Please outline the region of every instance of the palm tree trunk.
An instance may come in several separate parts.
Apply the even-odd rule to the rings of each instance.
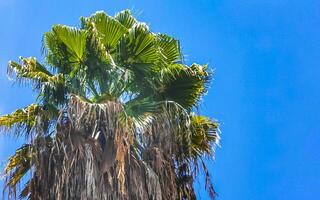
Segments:
[[[55,199],[59,200],[70,199],[93,200],[107,199],[105,200],[149,199],[154,200],[177,199],[177,195],[176,182],[173,163],[170,158],[154,145],[146,148],[140,155],[140,158],[134,154],[132,147],[133,141],[130,129],[122,122],[119,114],[123,109],[120,103],[116,102],[106,102],[102,104],[90,104],[82,101],[74,96],[71,100],[69,109],[67,113],[62,113],[58,123],[56,141],[52,142],[52,146],[38,144],[37,158],[35,174],[33,181],[36,189],[32,191],[31,199]]]

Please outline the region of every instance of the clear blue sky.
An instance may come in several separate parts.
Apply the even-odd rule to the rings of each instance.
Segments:
[[[112,15],[117,11],[128,8],[134,9],[140,20],[149,23],[153,31],[167,33],[180,39],[183,51],[187,56],[187,62],[209,63],[216,71],[215,79],[202,107],[203,113],[221,121],[222,139],[221,148],[217,150],[216,161],[210,168],[220,200],[273,200],[320,199],[320,94],[318,86],[320,81],[320,4],[317,0],[205,0],[193,1],[189,0],[137,1],[107,1],[79,0],[75,1],[57,0],[48,1],[24,0],[0,0],[0,17],[1,21],[0,36],[0,114],[7,113],[19,107],[25,106],[32,102],[34,97],[28,88],[11,87],[12,83],[8,81],[5,74],[6,62],[19,56],[33,56],[40,57],[40,51],[42,34],[50,29],[51,25],[58,23],[77,26],[80,16],[87,16],[98,10],[103,10]],[[0,160],[4,160],[18,144],[11,139],[0,137]],[[207,197],[199,191],[203,200]]]

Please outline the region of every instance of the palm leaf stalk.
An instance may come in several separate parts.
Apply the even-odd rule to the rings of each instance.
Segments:
[[[165,34],[156,34],[150,31],[147,25],[136,20],[127,9],[112,17],[101,11],[90,16],[81,18],[81,24],[79,28],[62,25],[54,25],[51,30],[44,34],[43,43],[44,62],[40,62],[35,58],[20,58],[19,62],[9,62],[8,74],[19,83],[30,84],[38,95],[35,104],[0,117],[0,125],[2,132],[18,136],[25,136],[26,142],[9,160],[4,170],[5,182],[5,191],[9,199],[21,198],[38,199],[187,199],[196,199],[193,183],[199,174],[200,164],[206,176],[206,186],[211,197],[215,198],[215,192],[211,183],[209,171],[205,165],[204,157],[213,158],[215,146],[219,143],[218,122],[194,113],[206,91],[212,74],[206,65],[193,64],[189,66],[183,63],[179,41]],[[24,179],[28,179],[24,188],[19,189],[18,185]]]

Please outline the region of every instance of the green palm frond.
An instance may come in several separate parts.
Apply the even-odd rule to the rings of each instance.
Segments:
[[[137,21],[132,15],[130,10],[126,10],[122,11],[116,14],[115,19],[119,21],[122,25],[129,29],[130,27],[131,29],[136,22],[137,24]]]
[[[71,63],[80,63],[84,60],[86,43],[87,36],[87,32],[84,30],[80,30],[75,28],[62,25],[57,25],[53,26],[52,31],[60,40],[67,48],[67,49],[71,56],[69,58]]]
[[[74,74],[79,70],[80,64],[84,61],[86,54],[86,48],[87,34],[88,34],[86,30],[80,30],[75,28],[62,25],[54,25],[50,31],[44,34],[43,43],[43,49],[45,53],[47,63],[54,69],[59,73],[70,74],[71,72]]]
[[[156,41],[156,36],[149,31],[149,27],[145,24],[141,23],[136,23],[135,26],[130,29],[128,33],[120,42],[118,49],[119,54],[120,58],[118,61],[123,62],[130,67],[134,64],[154,64],[159,58],[159,50]]]
[[[103,76],[116,65],[110,53],[107,52],[104,46],[100,41],[98,37],[97,39],[94,34],[90,33],[89,35],[88,33],[88,39],[86,49],[86,58],[84,62],[84,66],[86,66],[86,72],[88,79],[88,81],[92,81],[98,78],[102,78],[99,76]]]
[[[161,104],[161,102],[157,102],[148,97],[144,98],[136,98],[127,102],[124,107],[124,111],[126,116],[135,124],[135,126],[140,128],[141,129],[144,127],[148,127],[154,119],[157,113],[160,112]]]
[[[69,56],[70,56],[66,46],[53,31],[49,31],[44,34],[43,39],[43,47],[42,47],[44,55],[45,55],[46,61],[52,68],[54,70],[60,73],[68,74],[72,69],[72,66],[69,60]]]
[[[15,78],[18,82],[26,83],[31,82],[35,90],[39,91],[38,98],[46,99],[46,102],[55,101],[59,101],[59,102],[63,101],[66,94],[67,89],[65,85],[65,76],[61,73],[56,74],[52,74],[42,65],[33,57],[28,58],[24,58],[20,57],[21,64],[15,63],[17,62],[10,61],[8,65],[8,75]]]
[[[111,75],[109,87],[109,94],[110,94],[116,98],[120,98],[121,100],[121,95],[122,95],[127,92],[128,92],[128,88],[133,81],[134,77],[134,73],[131,70],[125,69],[121,70],[117,70],[112,72]]]
[[[148,26],[144,24],[140,23],[136,23],[129,31],[121,40],[117,48],[116,61],[120,67],[133,72],[133,77],[132,81],[127,89],[133,92],[145,91],[155,87],[152,83],[152,79],[157,76],[157,71],[159,71],[160,65],[157,65],[161,59],[161,55],[159,51],[159,47],[157,44],[156,36],[150,32]]]
[[[125,26],[124,26],[118,21],[102,12],[96,12],[96,13],[88,18],[83,19],[87,24],[88,25],[93,27],[92,30],[98,37],[101,41],[101,43],[105,45],[106,49],[110,50],[116,46],[119,40],[128,30]]]
[[[208,118],[204,116],[193,116],[190,118],[191,124],[190,123],[191,137],[191,146],[192,150],[191,155],[194,157],[198,157],[204,154],[205,153],[209,155],[213,153],[212,151],[214,146],[219,143],[220,137],[218,133],[218,123],[213,121]]]
[[[162,71],[162,82],[159,88],[160,96],[165,99],[175,101],[181,105],[185,108],[190,108],[195,106],[200,99],[202,95],[206,92],[206,85],[210,78],[210,74],[205,71],[206,66],[201,66],[194,63],[190,68],[180,64],[175,64],[167,68]]]
[[[101,42],[100,39],[95,37],[95,34],[91,33],[88,38],[90,39],[87,44],[86,53],[87,51],[86,59],[84,62],[84,66],[86,66],[84,69],[86,79],[85,80],[88,87],[92,92],[96,98],[101,95],[105,93],[109,93],[113,95],[113,87],[119,78],[121,74],[117,68],[114,60],[111,54],[106,50],[104,46]],[[121,90],[120,87],[115,90]]]
[[[16,131],[18,135],[22,133],[21,132],[25,131],[29,132],[36,124],[37,117],[42,117],[42,118],[47,120],[56,119],[59,113],[56,107],[52,105],[41,106],[41,105],[36,104],[32,104],[22,109],[18,109],[10,114],[0,116],[0,127],[5,128],[3,129],[8,130],[14,127],[18,129]]]
[[[34,152],[32,145],[28,144],[23,145],[23,146],[16,150],[15,154],[9,158],[8,162],[4,170],[4,175],[10,180],[6,181],[7,187],[14,187],[19,183],[21,179],[30,169],[32,165],[33,155],[33,150]]]
[[[40,106],[36,104],[31,104],[31,105],[25,108],[21,109],[19,109],[10,114],[6,115],[0,117],[0,127],[4,127],[8,129],[15,125],[25,125],[30,128],[34,126],[36,122],[36,117],[40,110],[41,110],[41,106]]]
[[[33,57],[27,58],[20,57],[20,61],[21,65],[13,61],[10,61],[8,65],[8,75],[12,77],[14,73],[16,79],[20,81],[36,81],[37,83],[46,82],[53,76],[50,72]]]
[[[28,58],[24,58],[20,57],[20,60],[21,64],[19,64],[13,61],[10,61],[8,65],[8,73],[12,78],[13,74],[15,74],[15,78],[19,81],[32,81],[36,84],[36,88],[40,88],[41,84],[51,84],[53,88],[54,87],[65,84],[64,83],[64,76],[61,74],[52,75],[45,67],[38,62],[37,62],[36,58],[32,57]]]
[[[13,78],[24,83],[31,83],[37,94],[36,103],[0,117],[0,128],[6,132],[13,131],[16,136],[24,135],[32,142],[19,148],[9,161],[5,169],[6,185],[8,190],[15,194],[19,191],[21,198],[33,198],[38,199],[37,195],[44,196],[33,187],[41,186],[45,191],[49,191],[52,198],[65,194],[61,191],[70,184],[73,192],[86,187],[78,182],[66,169],[75,169],[80,172],[90,173],[86,168],[89,163],[84,160],[89,159],[92,165],[100,164],[100,158],[111,149],[116,155],[115,173],[106,173],[92,178],[96,181],[105,175],[113,182],[119,182],[120,178],[115,177],[121,172],[121,188],[116,191],[119,195],[135,190],[135,186],[141,183],[148,184],[150,179],[163,195],[162,199],[192,199],[196,198],[193,184],[197,176],[194,171],[204,155],[214,155],[214,147],[219,143],[218,123],[204,116],[196,116],[192,111],[196,108],[207,89],[211,74],[206,65],[193,64],[189,66],[183,64],[183,57],[178,40],[167,35],[153,33],[145,23],[138,22],[127,9],[112,17],[101,11],[90,16],[81,18],[81,26],[77,28],[61,25],[55,25],[43,36],[43,50],[45,61],[40,63],[34,58],[20,58],[20,62],[10,62],[8,66],[8,74]],[[30,168],[35,169],[23,190],[15,188]],[[131,180],[125,170],[139,170],[137,177],[133,177],[135,185],[126,189],[123,184]],[[143,168],[151,170],[149,175],[129,163],[130,157],[135,157],[136,164],[151,165]],[[58,180],[60,184],[56,186],[41,184]],[[141,197],[151,197],[149,191],[141,191]],[[212,185],[207,184],[208,190],[215,194]],[[40,174],[48,174],[48,181],[44,177],[38,176]],[[45,137],[56,143],[45,142]],[[98,175],[95,168],[91,167],[94,174]],[[164,187],[166,182],[170,182],[170,187]],[[104,191],[95,193],[102,195]],[[68,156],[75,153],[75,157]],[[204,166],[207,179],[208,174]],[[171,194],[177,194],[174,198]]]
[[[157,34],[158,40],[159,45],[161,49],[161,53],[164,55],[165,59],[165,61],[169,64],[173,62],[177,62],[182,60],[181,56],[180,47],[179,41],[171,37],[164,34]]]

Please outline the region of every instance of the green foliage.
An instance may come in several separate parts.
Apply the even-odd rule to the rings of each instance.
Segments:
[[[192,151],[191,155],[196,158],[201,157],[203,153],[212,154],[212,148],[213,144],[219,141],[219,136],[217,132],[218,127],[218,123],[213,121],[208,118],[204,116],[192,116],[191,119],[191,145]]]
[[[162,126],[173,132],[170,137],[174,137],[173,141],[168,142],[176,143],[181,140],[181,144],[172,144],[172,146],[179,146],[180,150],[171,159],[177,164],[176,174],[183,196],[190,196],[193,190],[192,181],[183,181],[186,176],[193,177],[191,168],[205,155],[213,155],[215,146],[219,140],[218,129],[218,123],[206,117],[194,115],[193,111],[199,104],[206,91],[211,75],[206,65],[193,64],[189,67],[184,63],[179,41],[167,35],[153,33],[145,23],[138,22],[132,15],[129,10],[125,10],[112,17],[101,11],[90,16],[81,18],[81,27],[77,28],[63,25],[54,25],[51,30],[44,34],[43,43],[44,62],[40,63],[35,57],[21,58],[19,62],[10,61],[8,67],[8,74],[17,81],[21,83],[32,83],[33,87],[38,94],[37,103],[4,116],[0,117],[0,126],[5,130],[14,129],[17,136],[26,135],[29,139],[41,137],[49,137],[56,138],[55,134],[44,134],[50,132],[55,133],[60,126],[57,122],[59,118],[63,118],[70,107],[71,96],[75,95],[87,102],[95,105],[110,102],[119,102],[123,108],[123,112],[119,113],[131,129],[137,145],[136,150],[146,145],[141,138],[143,130],[147,132],[155,128],[155,124],[166,124]],[[14,189],[32,165],[32,144],[21,147],[10,157],[4,173],[8,177],[7,186]],[[26,187],[20,194],[25,197],[30,193],[30,187]],[[30,130],[36,130],[34,135],[30,135]],[[161,132],[159,128],[156,132]]]
[[[87,32],[84,30],[80,30],[66,26],[62,25],[57,25],[53,26],[52,31],[57,37],[67,48],[67,50],[70,56],[69,58],[71,63],[81,63],[84,59],[85,53],[85,49],[87,36]]]
[[[6,185],[8,187],[15,187],[16,185],[21,179],[30,169],[32,165],[31,163],[32,159],[33,150],[31,145],[30,144],[26,144],[24,145],[18,149],[16,151],[14,155],[10,157],[4,171],[4,175],[8,178]]]
[[[161,85],[159,86],[160,90],[159,93],[162,98],[174,101],[178,103],[187,109],[191,108],[196,105],[202,96],[206,91],[206,85],[210,78],[210,74],[204,70],[208,67],[195,64],[194,63],[191,67],[187,67],[181,64],[174,64],[169,67],[163,70],[162,73],[163,79]]]
[[[108,51],[110,51],[116,46],[119,41],[119,40],[128,30],[127,28],[122,25],[119,21],[107,15],[103,12],[97,12],[89,18],[85,18],[84,21],[86,24],[86,26],[90,27],[91,25],[91,29],[95,35],[99,38],[101,43],[105,46]]]
[[[180,46],[179,41],[167,35],[163,34],[157,34],[159,45],[160,49],[161,47],[161,52],[165,58],[167,63],[172,63],[181,61],[182,58],[181,57]]]
[[[34,126],[36,122],[36,117],[41,109],[39,105],[33,104],[31,104],[31,105],[23,109],[19,109],[10,114],[6,115],[0,117],[0,126],[8,129],[14,126],[15,125],[19,125],[17,126],[24,125],[30,128]]]
[[[116,14],[115,19],[118,21],[124,26],[129,29],[132,28],[133,25],[137,23],[137,21],[132,15],[130,10],[125,10],[123,11],[122,11]]]

